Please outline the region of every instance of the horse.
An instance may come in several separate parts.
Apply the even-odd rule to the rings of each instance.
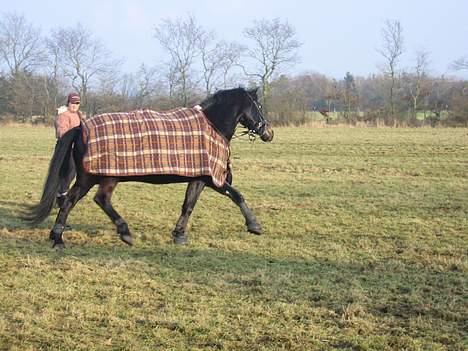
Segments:
[[[206,175],[194,176],[189,176],[174,174],[149,174],[130,176],[112,176],[89,173],[82,163],[87,151],[83,122],[79,127],[75,127],[63,135],[58,142],[49,165],[48,172],[40,201],[36,204],[28,206],[22,217],[33,225],[43,222],[50,214],[55,203],[60,180],[66,176],[66,168],[70,157],[73,157],[76,165],[76,181],[70,189],[65,200],[61,205],[54,224],[50,232],[49,239],[53,241],[52,247],[58,249],[64,249],[63,233],[66,226],[67,217],[78,201],[84,197],[93,186],[98,185],[98,189],[93,200],[107,215],[115,225],[117,233],[122,241],[129,245],[133,245],[133,238],[127,223],[117,212],[113,207],[111,201],[112,194],[118,183],[133,181],[155,184],[188,183],[180,215],[172,232],[172,243],[179,245],[187,245],[188,241],[187,225],[191,214],[201,193],[205,187],[213,188],[217,193],[227,196],[238,206],[244,218],[248,232],[260,235],[263,230],[252,211],[247,205],[243,196],[232,184],[232,168],[227,167],[225,179],[221,184],[215,184],[212,177]],[[253,89],[236,88],[218,91],[201,102],[197,107],[206,116],[207,122],[226,140],[228,147],[234,135],[238,124],[242,125],[250,135],[259,136],[262,141],[269,142],[273,140],[274,132],[271,126],[262,113],[262,107],[258,100],[257,88]]]

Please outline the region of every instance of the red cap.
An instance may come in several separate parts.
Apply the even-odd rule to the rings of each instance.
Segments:
[[[75,93],[71,93],[68,95],[67,104],[69,103],[73,103],[80,102],[80,98],[79,94]]]

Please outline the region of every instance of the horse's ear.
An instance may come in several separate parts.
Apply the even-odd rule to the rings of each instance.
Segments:
[[[254,100],[258,99],[258,96],[257,91],[258,91],[258,87],[254,87],[256,88],[253,88],[249,90],[247,90],[248,94],[251,95]]]

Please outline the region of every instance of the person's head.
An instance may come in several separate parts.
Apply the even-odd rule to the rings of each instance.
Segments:
[[[79,94],[75,93],[71,93],[68,95],[67,102],[67,106],[70,112],[76,112],[79,110],[80,102],[80,98]]]

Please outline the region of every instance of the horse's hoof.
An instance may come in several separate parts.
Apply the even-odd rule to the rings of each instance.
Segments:
[[[179,234],[173,233],[172,238],[173,236],[173,243],[177,245],[187,245],[188,243],[188,236],[185,234]]]
[[[130,246],[134,245],[133,244],[133,239],[131,235],[123,234],[125,235],[120,235],[120,239],[125,243]]]
[[[53,242],[52,248],[59,252],[64,250],[66,246],[65,245],[63,241],[60,242],[54,241],[54,244]]]
[[[247,228],[249,232],[257,235],[261,235],[263,232],[263,230],[260,224],[256,223],[252,223],[247,225]]]

